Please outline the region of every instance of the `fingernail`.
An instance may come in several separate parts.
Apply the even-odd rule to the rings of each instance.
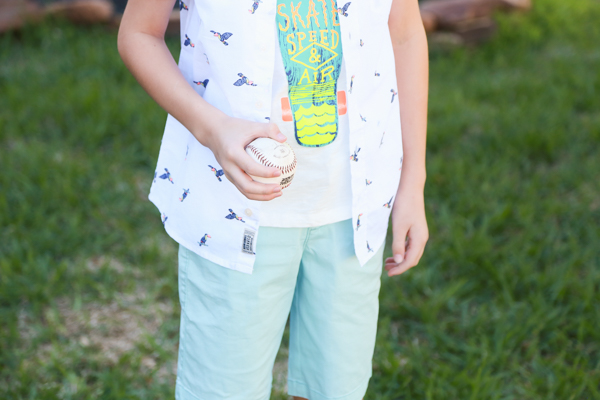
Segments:
[[[281,132],[277,134],[276,137],[280,140],[285,140],[286,138]]]
[[[402,262],[404,258],[402,254],[397,254],[393,256],[394,260],[394,261],[398,264]]]
[[[281,192],[281,187],[279,186],[280,187],[275,187],[273,191],[274,193]]]

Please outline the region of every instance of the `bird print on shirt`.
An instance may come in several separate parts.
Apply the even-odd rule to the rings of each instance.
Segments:
[[[252,14],[254,14],[256,11],[259,5],[259,3],[262,3],[262,0],[255,0],[254,2],[253,0],[252,8],[248,11]]]
[[[225,41],[230,38],[233,34],[229,32],[226,32],[222,34],[218,32],[212,30],[209,32],[213,33],[214,36],[219,38],[219,39],[223,44],[227,46],[229,44]]]
[[[153,183],[156,183],[157,173],[157,171],[155,171],[153,181]]]
[[[361,214],[363,213],[359,214],[357,218],[356,228],[357,232],[358,230],[359,229],[361,225],[360,223],[360,219],[363,214]]]
[[[392,104],[394,100],[394,99],[397,94],[397,93],[398,92],[393,89],[391,89],[392,96],[391,101]]]
[[[216,177],[219,181],[220,182],[222,181],[221,176],[225,175],[224,174],[224,172],[222,169],[218,169],[210,165],[208,165],[208,166],[215,175]]]
[[[364,46],[364,43],[362,39],[360,39],[360,45],[361,47]]]
[[[243,217],[237,216],[237,214],[231,209],[229,209],[230,214],[226,215],[225,218],[227,219],[234,220],[234,219],[239,221],[243,223],[245,223],[245,221],[241,218]]]
[[[366,180],[366,186],[368,186],[372,184],[372,181],[368,179],[364,179]]]
[[[373,252],[373,250],[369,245],[368,241],[366,241],[367,248],[368,252]]]
[[[375,70],[374,76],[379,77],[380,75],[380,73],[376,71]]]
[[[355,76],[356,75],[352,75],[351,78],[350,86],[349,91],[350,95],[352,93],[353,83]]]
[[[381,147],[382,143],[383,145],[383,141],[385,134],[385,130],[382,135],[379,147]]]
[[[253,86],[257,86],[257,84],[253,83],[253,81],[248,80],[248,78],[244,75],[242,73],[238,73],[238,76],[242,77],[235,82],[234,83],[235,86],[241,86],[245,84],[248,85]]]
[[[172,176],[171,178],[171,174],[166,167],[163,169],[167,172],[159,176],[159,178],[164,180],[165,179],[169,180],[173,185],[174,183]]]
[[[357,162],[358,161],[358,157],[357,153],[360,152],[361,148],[357,148],[354,152],[350,157],[350,160],[353,161]]]
[[[359,114],[361,119],[363,122],[367,122],[366,118],[361,115],[363,114]]]
[[[163,225],[165,225],[166,222],[168,218],[165,213],[162,213],[161,216],[161,220]]]
[[[179,198],[180,202],[184,202],[182,201],[185,200],[189,194],[190,193],[190,189],[183,189],[184,193],[183,191],[182,197]]]
[[[184,44],[185,46],[189,46],[193,48],[195,47],[195,45],[191,40],[187,34],[185,34],[185,38]]]
[[[182,1],[180,0],[180,11],[185,10],[189,10],[188,6]]]
[[[209,79],[206,79],[202,81],[194,81],[192,82],[199,86],[202,86],[206,88],[209,82]]]
[[[392,201],[394,197],[393,195],[392,198],[390,198],[389,202],[386,203],[382,206],[384,207],[391,208]]]
[[[207,238],[211,238],[211,236],[207,234],[205,234],[198,243],[200,247],[201,246],[208,246],[206,242],[207,240]]]
[[[338,8],[338,13],[346,17],[348,17],[348,15],[347,11],[351,3],[352,2],[347,2],[342,8]]]

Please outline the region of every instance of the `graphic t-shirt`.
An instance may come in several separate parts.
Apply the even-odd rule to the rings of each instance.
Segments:
[[[314,227],[340,221],[352,217],[348,118],[346,114],[345,72],[336,0],[300,1],[278,0],[275,39],[281,52],[276,52],[273,86],[271,121],[277,124],[296,154],[298,162],[296,172],[291,185],[283,191],[283,196],[262,204],[261,225],[280,227]]]

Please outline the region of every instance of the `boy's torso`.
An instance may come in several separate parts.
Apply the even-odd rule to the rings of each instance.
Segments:
[[[336,90],[345,92],[348,128],[345,139],[351,192],[351,212],[355,229],[354,245],[358,257],[363,265],[384,242],[392,199],[396,192],[401,172],[402,148],[400,119],[393,52],[387,23],[391,0],[335,3],[329,0],[307,1],[307,15],[300,15],[299,1],[292,12],[292,2],[271,0],[245,3],[231,0],[186,2],[181,11],[182,19],[181,29],[182,47],[179,64],[183,75],[204,99],[231,116],[265,122],[271,116],[275,55],[281,48],[274,39],[278,33],[277,18],[286,22],[285,13],[291,22],[284,37],[297,44],[296,52],[300,53],[300,43],[293,26],[318,20],[313,14],[318,13],[320,27],[324,32],[308,33],[302,42],[305,53],[299,54],[297,59],[312,67],[328,50],[313,51],[324,40],[331,48],[331,28],[339,23],[340,42],[346,73],[345,82],[339,81]],[[261,221],[261,202],[246,199],[229,181],[219,174],[220,168],[211,151],[203,146],[180,124],[169,115],[159,155],[155,177],[149,197],[159,209],[167,232],[177,241],[198,254],[226,267],[251,273],[255,255],[243,249],[243,241],[250,235],[256,235]],[[313,75],[308,77],[312,83],[315,79],[314,71],[307,68]]]

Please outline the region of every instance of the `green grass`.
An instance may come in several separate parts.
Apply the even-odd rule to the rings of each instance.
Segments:
[[[498,15],[499,31],[493,40],[476,48],[450,50],[432,47],[428,151],[427,211],[431,237],[420,266],[393,280],[383,276],[379,330],[372,378],[367,400],[384,399],[600,399],[600,46],[600,3],[594,0],[577,1],[537,0],[529,14]],[[141,89],[123,65],[116,51],[116,33],[102,28],[79,28],[58,22],[50,22],[19,34],[0,36],[0,258],[0,399],[165,399],[173,396],[178,329],[176,245],[164,232],[157,212],[147,199],[166,115]],[[272,399],[286,399],[278,379]],[[179,42],[171,37],[169,45],[176,54]],[[278,364],[285,365],[284,350]]]

